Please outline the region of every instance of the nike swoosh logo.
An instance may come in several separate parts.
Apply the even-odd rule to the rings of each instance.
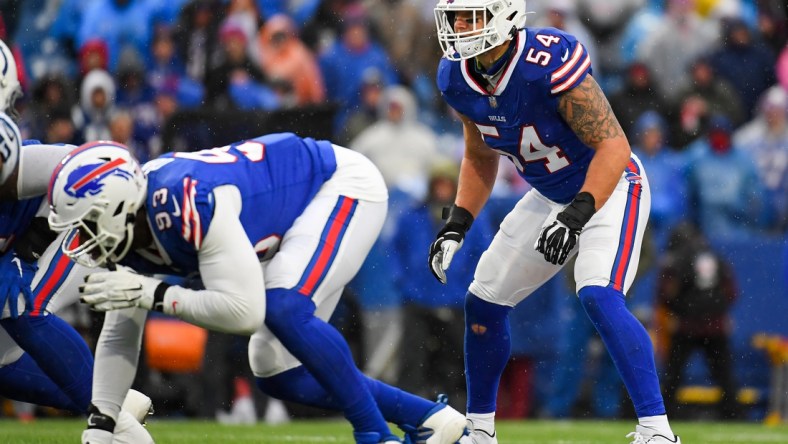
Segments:
[[[89,427],[95,427],[98,425],[94,421],[93,415],[90,415],[87,420],[87,423]]]
[[[174,196],[172,199],[174,207],[175,208],[172,214],[173,214],[174,217],[177,217],[181,215],[181,209],[179,204],[176,198]]]
[[[564,54],[561,58],[561,61],[564,62],[568,59],[569,55],[569,49],[566,49],[565,53]]]
[[[177,313],[176,312],[176,307],[178,303],[178,301],[173,301],[172,304],[173,314]]]

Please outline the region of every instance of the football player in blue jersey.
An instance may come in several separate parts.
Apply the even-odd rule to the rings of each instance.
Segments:
[[[35,141],[22,141],[17,126],[4,111],[13,113],[16,99],[21,95],[14,59],[5,43],[0,41],[0,136],[0,313],[0,395],[16,400],[88,414],[93,364],[93,358],[87,345],[75,329],[56,315],[59,310],[78,301],[78,284],[87,273],[85,268],[76,266],[60,252],[58,236],[48,228],[46,218],[48,207],[44,199],[51,172],[61,159],[74,147],[42,145]],[[118,422],[115,443],[152,443],[147,432],[140,424],[150,408],[150,398],[131,390],[124,403],[124,413]]]
[[[347,342],[326,320],[330,317],[346,284],[355,275],[378,235],[387,211],[387,191],[379,172],[367,158],[346,148],[288,133],[267,135],[222,147],[193,152],[170,153],[140,166],[122,145],[106,142],[87,143],[68,155],[53,173],[49,193],[51,228],[66,232],[63,252],[84,266],[105,266],[111,270],[92,273],[81,290],[83,301],[97,310],[137,307],[143,312],[123,325],[104,329],[97,349],[92,402],[103,414],[113,418],[135,372],[145,310],[159,311],[212,330],[251,336],[248,356],[259,387],[271,397],[341,411],[353,425],[356,443],[400,442],[390,431],[386,421],[400,425],[411,442],[454,444],[465,430],[465,416],[445,404],[426,400],[364,376],[354,365]],[[129,271],[186,275],[198,273],[206,289],[192,290]]]
[[[627,309],[623,298],[634,277],[650,206],[650,194],[646,176],[592,74],[590,58],[584,46],[572,36],[554,28],[525,28],[525,0],[439,0],[435,10],[438,39],[444,52],[438,68],[437,84],[446,102],[461,115],[464,128],[465,152],[459,177],[459,189],[447,221],[429,250],[429,265],[438,280],[445,282],[445,272],[471,224],[489,197],[496,175],[499,155],[507,156],[532,187],[509,214],[486,252],[482,255],[466,298],[466,372],[468,395],[467,416],[471,432],[462,442],[497,443],[494,424],[497,386],[510,353],[509,310],[558,272],[570,256],[578,254],[575,272],[578,297],[609,351],[633,401],[639,424],[631,435],[637,444],[678,443],[666,416],[653,357],[652,344],[645,328]]]

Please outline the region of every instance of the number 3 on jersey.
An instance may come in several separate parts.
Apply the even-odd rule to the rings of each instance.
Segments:
[[[231,145],[222,147],[209,149],[193,152],[180,152],[174,153],[174,157],[195,160],[215,164],[235,163],[239,159],[236,155],[229,152]],[[246,158],[253,162],[258,162],[263,160],[265,155],[265,145],[259,142],[253,141],[248,141],[235,146],[237,150],[243,153]]]

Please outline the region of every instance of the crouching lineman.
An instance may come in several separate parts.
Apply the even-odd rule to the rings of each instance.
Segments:
[[[268,135],[204,151],[169,153],[144,165],[145,173],[124,146],[109,142],[89,143],[72,152],[54,172],[49,191],[51,228],[67,232],[62,250],[80,264],[113,268],[116,262],[140,272],[188,275],[199,273],[206,289],[197,291],[170,285],[124,268],[91,274],[81,291],[83,301],[97,310],[140,308],[122,327],[104,328],[96,355],[93,403],[103,415],[114,418],[135,374],[145,310],[156,310],[215,331],[250,335],[249,359],[259,387],[271,397],[341,411],[353,426],[356,443],[399,443],[386,421],[397,424],[412,442],[453,444],[464,432],[465,417],[446,404],[431,402],[364,376],[354,365],[347,342],[328,322],[344,287],[357,272],[382,227],[387,209],[387,192],[379,172],[366,157],[344,148],[287,133]]]

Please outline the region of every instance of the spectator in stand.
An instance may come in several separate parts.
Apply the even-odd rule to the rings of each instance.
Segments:
[[[133,109],[134,117],[136,118],[145,111],[134,109],[137,108],[150,108],[152,105],[153,95],[154,91],[148,83],[145,74],[146,68],[141,55],[133,47],[126,47],[122,51],[115,73],[115,79],[117,79],[117,86],[116,101],[118,106]]]
[[[752,158],[748,154],[733,146],[731,138],[733,126],[725,117],[715,115],[710,118],[707,134],[688,148],[692,157],[688,169],[689,207],[692,212],[692,220],[699,226],[703,233],[719,238],[745,237],[760,230],[765,223],[764,191],[759,179],[757,169]]]
[[[381,105],[381,101],[384,87],[382,83],[381,77],[376,70],[370,70],[365,72],[361,87],[361,104],[351,112],[342,128],[337,140],[348,145],[363,131],[372,125],[380,119]]]
[[[337,41],[319,57],[319,63],[327,90],[328,99],[337,103],[339,107],[335,123],[335,132],[339,133],[350,112],[360,105],[361,101],[360,95],[362,82],[366,72],[376,70],[380,73],[383,85],[390,85],[396,83],[397,77],[388,56],[382,47],[370,37],[367,14],[360,5],[349,6],[344,15],[342,37]]]
[[[219,12],[222,8],[222,2],[218,0],[194,0],[184,6],[174,30],[173,42],[177,42],[177,50],[178,58],[184,62],[187,75],[192,79],[198,82],[205,82],[209,68],[218,55],[220,46],[217,38],[222,17]]]
[[[97,38],[106,42],[109,56],[109,71],[114,71],[120,58],[121,52],[127,45],[134,48],[141,54],[147,54],[147,49],[150,45],[154,20],[157,16],[160,6],[155,2],[144,0],[94,0],[85,4],[83,18],[76,36],[76,46],[79,50],[90,40]]]
[[[757,31],[768,50],[776,57],[785,46],[788,41],[788,5],[784,2],[775,2],[762,0],[758,2],[757,21]]]
[[[409,0],[395,0],[371,1],[367,0],[365,4],[375,4],[368,8],[371,22],[380,38],[380,40],[392,62],[394,68],[403,83],[411,85],[421,76],[429,73],[433,79],[437,68],[435,61],[440,57],[439,47],[435,45],[424,44],[424,35],[430,35],[434,26],[434,17],[431,13],[428,21],[422,18],[419,3]]]
[[[152,61],[152,66],[147,72],[146,79],[151,88],[156,90],[171,82],[178,83],[185,75],[185,67],[182,60],[178,57],[172,31],[168,28],[160,27],[155,32],[150,50]]]
[[[633,137],[633,128],[636,122],[645,112],[650,110],[660,113],[666,112],[666,107],[657,88],[647,65],[636,61],[627,68],[623,89],[610,97],[610,104],[619,121],[625,133],[629,138]]]
[[[221,43],[220,62],[209,71],[206,80],[206,104],[218,110],[224,110],[242,108],[253,108],[257,98],[257,93],[266,81],[265,76],[255,63],[250,59],[246,50],[248,41],[245,32],[233,21],[227,21],[222,26],[219,33]],[[273,100],[273,93],[268,89],[268,98]],[[239,94],[239,90],[244,90]]]
[[[636,122],[634,127],[632,151],[637,155],[646,169],[651,190],[651,211],[649,219],[649,223],[657,248],[661,249],[666,243],[668,233],[676,223],[688,216],[688,187],[685,175],[686,155],[677,152],[666,144],[666,123],[659,113],[652,111],[646,111]]]
[[[737,131],[734,135],[734,145],[739,147],[755,160],[761,180],[765,187],[768,194],[768,200],[775,216],[772,226],[776,231],[784,233],[788,230],[788,93],[780,85],[774,85],[763,95],[755,118]]]
[[[71,118],[71,109],[67,108],[54,108],[49,115],[47,121],[45,137],[41,139],[44,143],[50,144],[63,143],[78,146],[85,142],[81,135],[77,130]]]
[[[723,47],[711,55],[711,62],[717,73],[731,84],[733,90],[737,92],[742,104],[745,119],[751,119],[757,100],[765,90],[775,83],[775,59],[772,53],[762,45],[757,44],[756,40],[751,31],[741,19],[729,19],[724,22],[723,30]]]
[[[574,0],[577,5],[577,17],[581,17],[583,24],[591,34],[592,40],[582,40],[583,45],[593,42],[596,53],[591,55],[596,58],[593,62],[594,76],[606,90],[608,85],[615,86],[616,76],[621,76],[628,64],[621,57],[621,38],[625,27],[634,13],[643,7],[643,0],[608,0],[604,1],[592,0]],[[597,75],[598,69],[603,76]],[[550,5],[554,2],[544,2]]]
[[[79,56],[80,78],[84,78],[88,73],[94,69],[108,70],[109,57],[107,43],[99,38],[95,38],[89,40],[80,48],[78,58]]]
[[[446,393],[454,405],[465,405],[465,384],[463,360],[464,304],[463,292],[472,281],[476,262],[493,236],[490,222],[482,212],[481,220],[477,218],[474,232],[469,232],[463,244],[463,251],[468,254],[458,255],[449,272],[451,276],[447,285],[442,285],[434,279],[424,265],[423,253],[412,246],[427,244],[443,223],[442,214],[443,208],[452,205],[457,189],[458,165],[452,161],[443,161],[435,164],[429,174],[427,198],[406,209],[398,218],[392,243],[396,270],[395,282],[403,300],[403,344],[421,344],[416,347],[401,347],[399,384],[403,389],[430,399],[437,393]]]
[[[115,105],[116,86],[114,80],[106,71],[96,69],[87,74],[80,87],[80,104],[75,109],[73,120],[77,129],[81,131],[86,141],[105,140],[110,139],[109,126],[109,119]]]
[[[650,69],[659,91],[667,102],[677,101],[678,91],[690,82],[688,73],[691,63],[700,56],[709,52],[719,39],[719,31],[716,22],[709,19],[703,19],[695,11],[695,0],[668,0],[667,11],[661,21],[654,29],[651,34],[645,37],[639,48],[638,59],[644,62]]]
[[[294,105],[302,106],[324,102],[326,95],[322,75],[315,56],[298,37],[298,31],[292,19],[286,15],[278,14],[269,18],[261,29],[258,36],[259,58],[262,70],[267,77],[274,83],[281,81],[288,81],[292,86],[292,92],[294,96]]]
[[[664,0],[647,0],[645,5],[633,14],[622,31],[620,47],[621,53],[620,57],[623,64],[630,65],[638,60],[637,57],[640,51],[640,47],[646,37],[652,34],[655,30],[659,28],[665,13],[665,4]]]
[[[259,51],[257,37],[260,26],[260,13],[254,0],[230,0],[226,12],[225,23],[230,22],[243,31],[246,37],[247,44],[246,47],[249,58],[259,65]]]
[[[75,106],[75,100],[73,96],[73,87],[69,81],[63,76],[55,74],[50,74],[37,80],[32,89],[31,99],[21,119],[29,129],[28,138],[40,140],[46,140],[45,135],[47,131],[45,124],[53,114],[55,110],[70,109]]]
[[[709,117],[714,113],[723,116],[736,126],[744,122],[744,111],[738,94],[730,84],[723,78],[719,76],[712,63],[704,56],[692,62],[690,69],[690,83],[680,89],[677,95],[677,109],[671,114],[673,117],[670,141],[675,146],[683,147],[705,133]]]
[[[734,419],[739,417],[739,407],[736,402],[736,385],[734,381],[730,342],[731,328],[730,312],[738,295],[734,274],[727,262],[712,249],[703,233],[694,224],[682,223],[675,227],[671,235],[669,245],[660,267],[657,289],[657,305],[667,310],[666,325],[657,327],[666,329],[669,335],[669,349],[666,378],[663,385],[663,393],[668,414],[674,417],[680,416],[680,409],[676,401],[676,393],[682,382],[682,374],[694,350],[703,350],[710,375],[723,392],[720,404],[720,419]]]
[[[437,150],[436,137],[431,129],[417,120],[417,108],[415,98],[409,90],[402,86],[391,86],[385,90],[381,103],[380,120],[359,134],[351,143],[350,147],[368,157],[380,170],[388,188],[399,188],[418,200],[424,199],[426,192],[426,179],[432,166],[437,159]]]
[[[135,138],[135,123],[133,115],[128,109],[116,109],[112,114],[109,123],[110,140],[124,144],[134,155],[141,162],[146,162],[152,158],[149,151],[147,145]]]
[[[599,75],[597,67],[603,66],[599,63],[598,52],[595,43],[597,39],[593,38],[587,27],[577,18],[576,5],[575,0],[551,0],[547,5],[543,15],[536,22],[533,26],[538,27],[553,27],[564,31],[575,36],[578,40],[582,42],[591,58],[595,76]]]

